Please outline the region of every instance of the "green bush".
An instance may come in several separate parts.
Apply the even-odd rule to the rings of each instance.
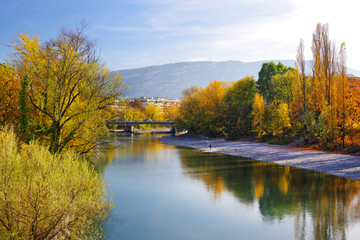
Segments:
[[[87,162],[71,151],[65,151],[60,155],[51,155],[47,148],[35,142],[28,144],[20,144],[17,140],[13,130],[5,129],[0,131],[0,239],[98,239],[102,237],[101,231],[95,225],[106,218],[108,210],[113,206],[109,200],[105,184],[101,177],[91,168]]]

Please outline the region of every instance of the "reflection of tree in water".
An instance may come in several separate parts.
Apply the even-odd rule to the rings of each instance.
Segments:
[[[139,162],[148,161],[154,161],[152,162],[160,161],[163,159],[169,159],[171,152],[167,151],[164,151],[164,149],[171,149],[175,148],[174,146],[159,144],[156,140],[153,135],[149,134],[133,135],[123,136],[125,135],[116,135],[114,134],[109,136],[106,140],[107,144],[102,145],[94,151],[95,154],[92,160],[95,164],[95,168],[100,172],[103,172],[107,165],[120,160],[123,161],[135,161]],[[168,158],[166,154],[170,154]]]
[[[360,182],[353,180],[323,174],[275,164],[219,154],[201,154],[196,151],[183,149],[180,153],[183,168],[186,175],[204,182],[209,190],[214,193],[214,197],[219,198],[223,189],[218,186],[223,186],[243,203],[249,204],[257,201],[262,215],[265,221],[280,220],[287,216],[295,216],[295,239],[346,239],[346,229],[349,223],[359,220],[360,216],[359,198]]]

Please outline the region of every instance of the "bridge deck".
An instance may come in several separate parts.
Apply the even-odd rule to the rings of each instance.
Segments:
[[[116,125],[127,126],[137,125],[148,124],[168,125],[172,125],[175,123],[171,121],[111,121],[107,123]]]

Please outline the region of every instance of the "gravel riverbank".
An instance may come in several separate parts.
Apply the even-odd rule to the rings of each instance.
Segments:
[[[239,141],[226,141],[222,139],[210,139],[203,137],[199,137],[188,134],[183,134],[176,136],[169,136],[163,137],[159,140],[164,144],[188,147],[211,153],[219,153],[245,157],[264,161],[273,162],[282,165],[290,166],[322,172],[342,177],[360,180],[360,157],[341,154],[336,154],[319,151],[299,149],[292,147],[271,145],[251,142]]]

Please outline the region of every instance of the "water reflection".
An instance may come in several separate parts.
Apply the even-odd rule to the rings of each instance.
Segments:
[[[176,147],[159,144],[153,136],[149,134],[130,137],[111,136],[108,148],[98,150],[98,170],[104,172],[104,176],[114,195],[115,207],[111,214],[111,222],[103,224],[107,239],[146,239],[150,240],[219,239],[357,239],[360,231],[360,182],[274,164],[225,155],[203,153],[197,150]]]
[[[107,140],[108,143],[95,150],[94,159],[96,163],[95,167],[98,171],[103,172],[107,166],[112,164],[114,160],[119,159],[128,161],[145,162],[152,163],[166,158],[166,156],[171,154],[165,149],[174,149],[176,146],[171,146],[159,144],[153,134],[146,134],[136,135],[132,134],[127,136],[121,135],[110,135]],[[156,135],[156,137],[160,137],[162,135]]]
[[[214,199],[220,199],[222,194],[225,190],[231,192],[241,203],[258,205],[264,221],[271,223],[289,217],[295,217],[295,239],[346,239],[346,231],[350,224],[360,220],[360,205],[359,198],[360,182],[353,180],[331,176],[314,172],[274,164],[236,157],[217,154],[198,153],[197,151],[183,149],[179,152],[184,173],[191,178],[199,180],[204,183]]]

